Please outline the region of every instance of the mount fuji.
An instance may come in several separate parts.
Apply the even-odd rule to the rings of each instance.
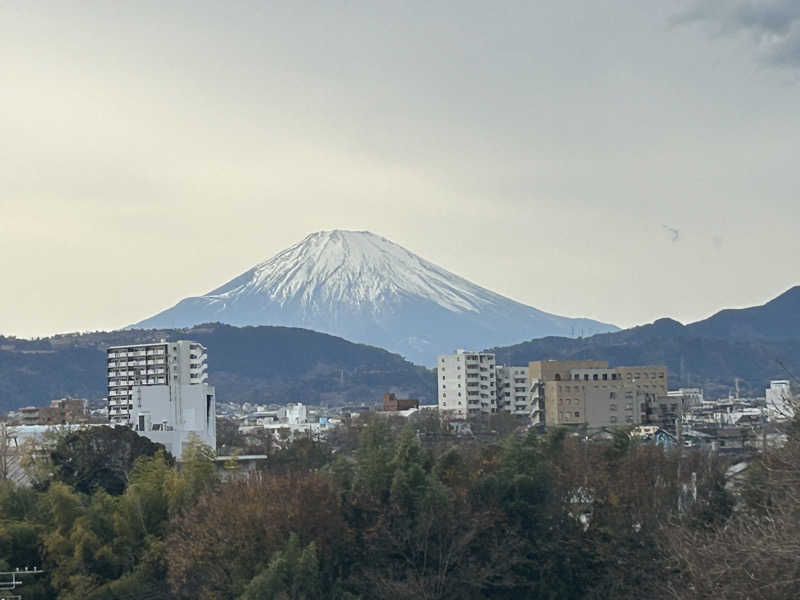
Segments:
[[[389,349],[417,363],[432,365],[438,354],[451,352],[456,348],[483,348],[505,345],[543,336],[572,336],[581,332],[588,334],[616,331],[618,327],[588,319],[556,316],[517,302],[474,284],[427,261],[387,239],[366,231],[333,230],[315,233],[203,296],[186,298],[174,306],[136,324],[132,328],[176,328],[211,322],[221,322],[232,325],[280,325],[306,328]]]

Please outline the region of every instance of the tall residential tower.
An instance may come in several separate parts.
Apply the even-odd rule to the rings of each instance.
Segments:
[[[438,372],[438,399],[440,412],[448,413],[457,418],[465,418],[482,413],[488,414],[495,413],[497,409],[497,398],[495,364],[495,355],[491,353],[472,352],[459,349],[455,354],[440,355],[437,362]]]
[[[216,444],[215,389],[207,383],[207,356],[205,347],[193,341],[162,342],[157,343],[110,347],[107,352],[108,398],[108,414],[111,425],[129,426],[142,435],[163,445],[177,458],[181,457],[185,443],[193,435],[213,448]]]

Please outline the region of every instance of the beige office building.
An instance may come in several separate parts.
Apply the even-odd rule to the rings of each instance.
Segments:
[[[665,366],[635,366],[610,368],[606,361],[537,361],[529,363],[529,376],[533,401],[538,403],[543,410],[546,425],[586,425],[590,427],[609,427],[642,424],[648,403],[656,397],[667,395],[667,372]]]

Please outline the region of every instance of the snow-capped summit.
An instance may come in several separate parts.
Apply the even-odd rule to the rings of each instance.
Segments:
[[[573,319],[552,315],[503,297],[436,266],[391,241],[367,231],[318,231],[204,296],[184,299],[173,307],[135,325],[142,328],[186,327],[205,322],[218,321],[234,325],[279,325],[303,327],[387,348],[417,362],[432,364],[437,354],[451,351],[457,347],[484,348],[550,335],[568,335],[582,330],[596,332],[616,330],[613,326],[586,319]]]

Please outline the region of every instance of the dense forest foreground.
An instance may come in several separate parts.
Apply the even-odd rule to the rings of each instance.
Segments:
[[[0,483],[0,570],[39,566],[45,573],[28,577],[20,592],[26,600],[141,599],[435,599],[732,598],[775,599],[796,597],[800,567],[800,437],[791,429],[788,444],[753,461],[735,492],[724,483],[728,464],[719,457],[687,449],[681,453],[639,443],[622,430],[603,443],[564,430],[510,435],[498,442],[461,441],[431,445],[419,426],[373,417],[348,423],[326,442],[301,439],[271,454],[266,469],[246,477],[225,477],[235,469],[217,469],[211,448],[192,446],[180,470],[158,446],[132,433],[100,428],[56,434],[27,459],[33,488]]]

